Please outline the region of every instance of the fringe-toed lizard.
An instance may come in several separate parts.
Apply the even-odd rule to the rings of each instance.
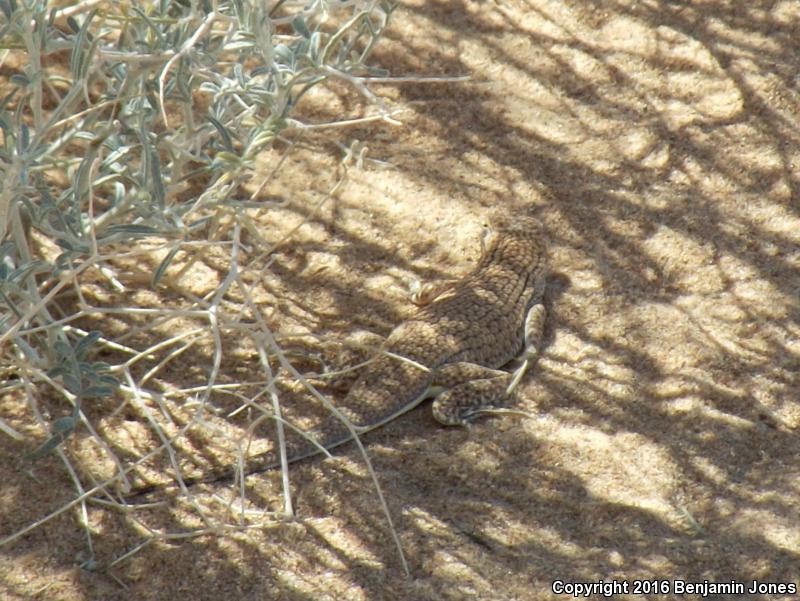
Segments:
[[[304,439],[287,445],[288,462],[296,461],[353,440],[353,432],[360,435],[380,427],[412,409],[427,398],[433,397],[433,417],[443,425],[464,425],[479,416],[505,406],[519,380],[539,352],[546,311],[542,302],[547,272],[546,239],[541,223],[531,217],[514,215],[491,218],[493,237],[475,269],[458,282],[448,286],[414,316],[396,327],[390,334],[377,357],[366,366],[337,411],[351,423],[352,431],[337,415],[331,414],[312,435],[318,444]],[[248,475],[281,466],[277,454],[270,452],[248,460],[244,472]],[[236,471],[231,470],[183,480],[186,485],[232,479]],[[518,357],[523,360],[514,374],[497,369]],[[134,497],[156,490],[158,486],[151,485],[132,490],[127,496]]]

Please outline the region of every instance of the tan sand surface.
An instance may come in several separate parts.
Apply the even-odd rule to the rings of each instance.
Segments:
[[[674,586],[675,581],[800,583],[800,2],[784,1],[404,1],[372,60],[394,75],[471,75],[470,82],[373,84],[402,125],[371,124],[318,134],[293,151],[271,193],[290,199],[287,206],[264,214],[262,236],[272,241],[309,216],[330,187],[342,152],[329,141],[365,145],[362,165],[350,164],[347,181],[257,273],[265,317],[277,333],[311,332],[335,340],[364,330],[383,335],[414,309],[403,295],[410,277],[428,281],[464,273],[478,260],[482,225],[493,207],[539,215],[550,235],[547,342],[540,360],[522,383],[520,407],[532,415],[486,419],[465,430],[436,426],[425,406],[368,437],[367,446],[412,573],[406,577],[363,461],[352,444],[332,458],[308,461],[290,471],[298,520],[281,522],[266,516],[258,528],[151,544],[104,573],[79,569],[87,545],[78,509],[68,511],[0,551],[0,597],[5,600],[234,600],[569,599],[552,592],[552,582],[628,581],[632,600],[634,580],[662,580]],[[70,479],[56,458],[25,470],[18,457],[30,449],[0,435],[0,537],[38,520],[71,499]],[[107,563],[141,541],[144,531],[132,516],[92,505],[89,514],[97,560]],[[305,117],[320,122],[366,110],[366,103],[352,89],[310,95]],[[213,252],[172,286],[202,294],[224,277],[226,267]],[[249,509],[280,510],[280,475],[255,477]],[[202,525],[187,503],[175,501],[151,518],[175,532]],[[224,379],[260,373],[254,352],[231,343],[230,359],[222,365]],[[23,432],[26,428],[13,399],[0,399],[0,413]],[[174,366],[188,384],[201,357]],[[141,304],[170,302],[149,292],[142,275]],[[131,417],[122,436],[135,442],[142,427]],[[744,593],[724,598],[798,598]],[[209,491],[229,495],[229,485]]]

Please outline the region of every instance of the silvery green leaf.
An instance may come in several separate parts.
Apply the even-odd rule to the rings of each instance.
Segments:
[[[105,230],[107,234],[129,234],[131,237],[140,238],[144,236],[151,236],[160,235],[162,232],[158,229],[152,226],[139,224],[115,224],[110,226]]]
[[[224,147],[231,153],[234,153],[234,150],[231,136],[226,127],[212,116],[208,115],[207,118],[212,125],[213,125],[220,135],[222,139]]]
[[[151,283],[152,287],[156,287],[171,263],[180,250],[180,246],[175,245],[159,265],[155,272]]]
[[[283,60],[287,64],[293,64],[295,58],[294,54],[290,48],[284,44],[277,44],[274,49],[275,54]]]
[[[292,26],[295,31],[304,37],[309,38],[311,34],[302,15],[297,15],[292,21]]]
[[[78,360],[82,360],[88,352],[91,346],[101,337],[101,333],[98,331],[92,331],[78,341],[74,348],[74,355]]]
[[[96,385],[89,385],[82,393],[83,398],[98,398],[109,397],[113,395],[115,390],[115,387]]]
[[[27,454],[25,457],[31,460],[36,460],[50,453],[62,443],[73,433],[77,423],[77,416],[65,416],[54,421],[51,428],[52,435],[43,443],[33,451]]]
[[[77,424],[75,416],[65,416],[60,418],[59,418],[54,421],[51,429],[53,434],[68,434],[74,431]]]
[[[27,87],[30,83],[30,81],[24,74],[20,73],[15,73],[9,77],[9,82],[14,85],[23,88]]]

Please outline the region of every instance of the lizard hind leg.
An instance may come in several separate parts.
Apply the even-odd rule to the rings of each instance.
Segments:
[[[506,392],[512,375],[505,371],[492,369],[470,363],[454,363],[443,367],[437,374],[431,391],[435,394],[441,392],[434,399],[432,409],[433,416],[441,424],[451,426],[466,426],[479,416],[494,412],[507,405],[510,395]]]
[[[438,370],[427,395],[434,397],[432,412],[435,419],[444,425],[453,426],[465,426],[479,417],[491,414],[508,413],[528,414],[523,411],[507,409],[509,401],[523,376],[539,355],[546,313],[544,305],[538,302],[528,311],[524,325],[524,343],[523,350],[519,358],[523,362],[513,373],[489,368],[474,363],[462,362],[445,365]]]

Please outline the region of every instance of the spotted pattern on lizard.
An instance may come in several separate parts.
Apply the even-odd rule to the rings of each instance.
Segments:
[[[530,216],[494,216],[490,221],[494,236],[474,270],[453,285],[449,285],[411,318],[397,326],[390,334],[378,355],[366,366],[338,409],[351,424],[352,432],[337,415],[330,415],[312,435],[318,446],[306,440],[286,445],[289,463],[319,453],[319,446],[328,450],[353,439],[353,432],[360,435],[382,426],[415,407],[428,397],[434,396],[433,417],[444,425],[463,425],[485,412],[507,405],[519,378],[539,352],[545,316],[543,301],[547,271],[546,235],[540,223]],[[277,455],[271,452],[250,459],[245,467],[245,474],[262,472],[280,465]],[[231,469],[201,477],[183,479],[187,485],[231,479],[235,472]],[[497,369],[521,356],[524,362],[515,374]],[[131,496],[142,495],[158,487],[150,486],[132,491]]]

